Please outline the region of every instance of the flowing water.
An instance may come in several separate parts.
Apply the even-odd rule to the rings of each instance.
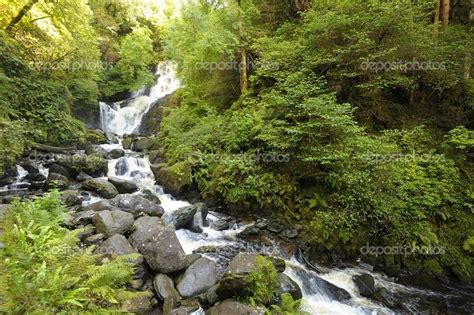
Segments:
[[[376,285],[381,285],[390,290],[418,296],[429,295],[433,293],[403,286],[394,282],[384,275],[357,268],[335,269],[326,269],[326,273],[318,274],[310,270],[294,258],[283,255],[275,242],[274,246],[263,249],[267,254],[280,255],[286,260],[287,264],[286,274],[301,286],[303,293],[302,308],[310,314],[394,314],[394,312],[382,305],[361,296],[352,280],[353,275],[363,272],[369,273],[376,279]],[[135,93],[131,99],[113,104],[100,103],[102,128],[108,135],[114,135],[118,137],[118,143],[101,146],[103,150],[109,151],[115,148],[122,148],[121,141],[122,136],[136,132],[139,128],[143,117],[155,101],[164,96],[175,91],[179,86],[179,82],[174,76],[173,63],[167,62],[159,65],[157,70],[158,80],[147,96],[145,88]],[[109,160],[108,177],[116,177],[135,182],[139,188],[138,194],[149,191],[159,198],[166,215],[184,206],[189,205],[186,201],[175,200],[171,195],[165,194],[160,186],[156,185],[154,176],[151,170],[148,158],[130,150],[125,150],[125,157]],[[203,233],[194,233],[185,229],[180,229],[176,233],[185,252],[189,254],[203,246],[213,246],[224,251],[228,249],[243,248],[247,251],[262,251],[262,247],[244,242],[235,236],[247,226],[242,224],[235,224],[225,231],[216,231],[208,226],[203,228]],[[344,289],[350,293],[351,299],[345,302],[339,302],[333,299],[330,294],[316,284],[317,276]],[[213,255],[205,254],[210,258],[215,260],[225,268],[225,255]],[[207,219],[209,224],[218,219],[220,214],[210,212]]]

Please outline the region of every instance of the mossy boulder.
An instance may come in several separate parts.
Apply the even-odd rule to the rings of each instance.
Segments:
[[[183,193],[192,183],[191,169],[191,165],[185,162],[181,162],[170,166],[166,163],[154,164],[151,168],[154,174],[157,183],[163,186],[166,192],[176,195]]]

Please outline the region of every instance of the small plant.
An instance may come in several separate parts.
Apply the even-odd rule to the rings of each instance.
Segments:
[[[247,297],[248,301],[251,305],[258,306],[269,305],[274,300],[277,295],[278,291],[278,277],[277,272],[271,261],[263,257],[259,256],[257,259],[257,271],[253,272],[248,275],[248,281],[249,285],[247,291]]]
[[[280,305],[272,305],[271,307],[272,311],[272,314],[285,315],[301,315],[308,314],[304,312],[299,310],[301,302],[301,300],[297,300],[295,301],[292,296],[288,293],[285,293],[281,295],[281,301]]]
[[[132,299],[143,297],[145,293],[127,291],[124,286],[133,279],[134,265],[130,261],[129,256],[123,256],[104,262],[99,255],[93,254],[93,247],[83,248],[77,235],[83,230],[70,231],[61,226],[64,208],[60,202],[58,192],[54,191],[40,198],[26,202],[16,201],[6,210],[3,240],[6,246],[0,254],[0,293],[1,299],[0,312],[17,314],[54,313],[86,311],[117,310],[126,302]]]

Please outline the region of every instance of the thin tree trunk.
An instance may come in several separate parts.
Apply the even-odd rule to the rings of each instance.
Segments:
[[[240,75],[241,94],[245,94],[247,92],[248,88],[248,78],[247,67],[248,69],[247,60],[247,53],[245,48],[241,48],[241,56]]]
[[[434,24],[433,33],[433,38],[437,38],[438,37],[439,27],[440,16],[441,0],[437,0],[435,12]]]
[[[448,30],[449,19],[450,7],[450,0],[442,0],[443,5],[442,6],[442,20],[445,32],[446,31]]]
[[[40,0],[31,0],[26,4],[25,4],[18,14],[13,18],[7,27],[6,30],[8,33],[11,33],[16,24],[21,21],[22,18],[30,11],[34,4],[38,2]]]

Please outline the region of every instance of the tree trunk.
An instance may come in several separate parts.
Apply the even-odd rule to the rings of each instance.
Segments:
[[[450,7],[450,0],[442,0],[442,20],[445,32],[446,31],[448,30],[449,19]]]
[[[241,94],[245,94],[247,92],[248,88],[248,80],[247,67],[248,69],[247,60],[247,53],[245,48],[241,48],[241,55],[240,74],[240,75]]]
[[[441,0],[437,0],[435,12],[434,24],[433,33],[433,38],[437,38],[438,36],[439,26],[440,16]]]
[[[11,33],[16,24],[21,21],[22,18],[30,11],[34,4],[38,2],[40,0],[31,0],[26,4],[25,4],[18,14],[13,18],[5,30],[9,33]]]

